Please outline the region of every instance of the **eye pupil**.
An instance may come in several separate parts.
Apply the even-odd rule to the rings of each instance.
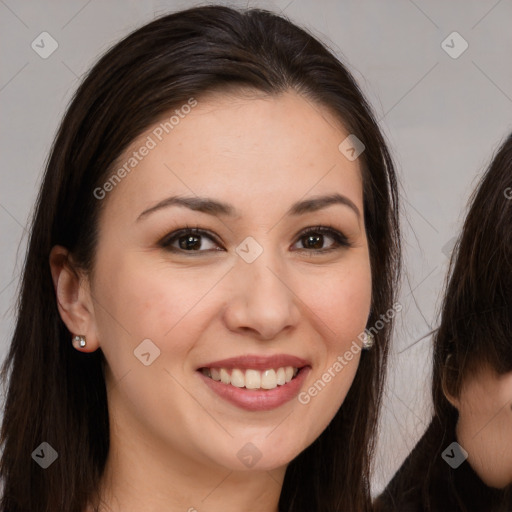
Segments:
[[[323,245],[323,235],[309,235],[306,237],[306,242],[305,244],[308,248],[321,249]],[[312,242],[312,245],[309,245],[309,242]]]
[[[199,249],[201,245],[200,238],[199,236],[191,235],[188,236],[180,237],[179,241],[179,245],[181,249],[185,250],[190,249]]]

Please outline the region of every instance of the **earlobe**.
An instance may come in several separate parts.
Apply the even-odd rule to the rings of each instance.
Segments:
[[[54,246],[50,254],[49,261],[55,291],[58,310],[63,321],[72,335],[70,341],[75,340],[75,336],[88,337],[86,346],[73,342],[73,346],[80,351],[91,352],[98,348],[94,327],[94,312],[88,286],[84,286],[84,278],[74,267],[70,259],[69,251],[61,246]]]

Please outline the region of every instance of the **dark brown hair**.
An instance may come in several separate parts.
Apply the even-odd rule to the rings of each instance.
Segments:
[[[512,247],[512,133],[498,151],[470,199],[470,207],[460,236],[451,257],[449,273],[443,305],[440,325],[435,335],[433,386],[432,390],[436,415],[444,417],[453,415],[453,409],[445,397],[445,390],[455,397],[459,396],[463,382],[472,371],[485,365],[502,374],[512,371]]]
[[[478,184],[469,201],[470,206],[463,228],[452,253],[443,304],[441,310],[441,322],[434,336],[434,363],[432,385],[432,394],[434,405],[434,423],[439,433],[435,445],[431,446],[431,453],[439,456],[444,448],[443,442],[455,428],[459,415],[457,409],[446,399],[446,393],[458,398],[464,382],[483,367],[489,367],[499,374],[512,372],[512,248],[512,134],[510,134],[494,156],[491,163]],[[510,489],[506,490],[505,500],[511,500]],[[427,477],[425,485],[430,485]]]
[[[444,299],[441,310],[441,323],[434,336],[434,356],[432,390],[434,413],[433,422],[440,433],[436,445],[431,447],[433,453],[439,454],[445,448],[442,444],[448,433],[455,430],[459,411],[447,400],[446,393],[459,398],[463,383],[481,368],[487,367],[499,374],[512,372],[512,146],[511,133],[496,153],[469,201],[469,210],[451,258]],[[504,498],[512,502],[510,488]]]
[[[275,96],[292,89],[313,103],[327,107],[366,147],[360,158],[363,177],[364,211],[372,272],[372,311],[367,325],[373,325],[393,304],[400,265],[400,250],[396,177],[389,152],[369,107],[352,77],[331,51],[312,36],[280,16],[259,9],[241,10],[218,6],[204,6],[163,16],[140,28],[115,45],[95,65],[79,87],[63,119],[52,148],[34,214],[19,298],[17,323],[3,371],[5,382],[10,374],[1,438],[4,448],[0,469],[5,488],[0,508],[3,512],[81,512],[96,492],[109,449],[109,420],[101,349],[87,355],[72,348],[71,335],[59,316],[48,261],[51,248],[58,244],[69,249],[76,263],[87,272],[93,271],[100,204],[92,192],[112,175],[114,162],[135,138],[170,110],[208,92],[240,87]],[[373,350],[363,353],[355,379],[341,409],[319,438],[291,462],[287,470],[279,504],[280,511],[366,511],[370,508],[369,476],[392,321],[379,330]],[[45,471],[31,460],[31,452],[44,440],[59,452],[58,460]]]
[[[432,387],[434,414],[425,433],[383,493],[375,502],[375,509],[384,512],[408,510],[420,510],[424,512],[438,512],[442,507],[467,512],[469,503],[470,510],[510,510],[512,495],[510,486],[503,491],[488,488],[470,471],[462,469],[451,470],[441,457],[443,452],[456,438],[456,426],[459,414],[457,408],[451,404],[446,395],[459,398],[464,381],[474,376],[475,372],[486,367],[492,369],[498,374],[512,372],[512,238],[512,133],[498,151],[469,199],[469,209],[451,257],[445,285],[444,297],[440,310],[440,324],[433,334],[434,349]],[[472,498],[468,498],[468,490],[473,492],[472,485],[482,485],[474,491]]]

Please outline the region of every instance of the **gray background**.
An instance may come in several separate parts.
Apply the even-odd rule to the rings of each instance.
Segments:
[[[373,105],[393,151],[400,175],[403,209],[405,272],[400,301],[404,305],[396,331],[383,413],[373,493],[380,491],[426,428],[431,406],[428,386],[431,362],[430,337],[423,338],[436,324],[436,314],[452,241],[460,228],[468,196],[492,154],[512,126],[512,4],[511,0],[389,1],[286,0],[261,2],[223,2],[229,5],[262,7],[281,12],[305,27],[333,48],[354,74]],[[0,210],[1,243],[0,248],[0,358],[5,357],[14,323],[14,300],[27,239],[26,228],[45,162],[57,125],[82,75],[106,49],[130,31],[158,15],[200,2],[170,1],[26,1],[0,0],[1,75],[0,80],[1,133]],[[42,59],[30,46],[42,31],[47,31],[58,43],[58,48],[48,59]],[[456,59],[444,51],[441,43],[456,30],[470,46]],[[462,48],[457,40],[447,39],[454,52]]]

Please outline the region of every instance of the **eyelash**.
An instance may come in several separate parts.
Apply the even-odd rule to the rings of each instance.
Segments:
[[[297,240],[293,245],[305,237],[311,234],[320,234],[330,236],[334,241],[333,245],[329,248],[325,249],[309,249],[305,248],[296,250],[301,252],[305,252],[309,254],[323,254],[339,249],[352,247],[351,243],[345,235],[331,226],[326,225],[322,226],[313,226],[305,229],[298,235]],[[173,232],[166,236],[158,243],[160,247],[175,253],[201,253],[210,252],[213,250],[191,250],[189,251],[171,246],[172,243],[182,237],[187,235],[204,236],[216,244],[221,245],[216,237],[198,227],[193,228],[188,226]]]

